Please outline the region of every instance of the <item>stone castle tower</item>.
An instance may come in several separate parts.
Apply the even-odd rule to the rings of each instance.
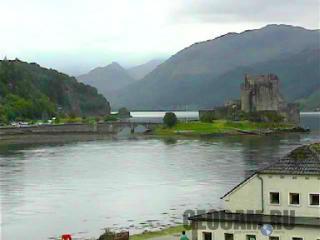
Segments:
[[[283,98],[280,93],[279,83],[279,79],[277,75],[273,74],[261,75],[247,75],[246,73],[244,82],[241,86],[241,110],[246,112],[273,111],[279,113],[284,117],[286,121],[290,122],[299,123],[299,110],[297,104],[287,104]]]
[[[279,80],[277,76],[273,74],[252,76],[245,74],[245,82],[241,86],[241,110],[245,112],[266,111],[279,111],[284,102],[279,90]]]

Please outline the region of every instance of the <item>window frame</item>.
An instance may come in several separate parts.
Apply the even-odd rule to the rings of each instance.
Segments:
[[[224,240],[226,240],[226,235],[232,235],[234,240],[234,233],[226,233],[228,232],[224,233]]]
[[[293,236],[292,235],[291,240],[295,240],[292,238],[301,238],[299,239],[304,240],[304,238],[299,236]]]
[[[251,234],[246,234],[246,240],[251,240],[247,237],[251,237],[254,236],[255,240],[257,240],[257,235]]]
[[[271,237],[277,237],[279,239],[277,240],[281,240],[281,237],[280,236],[272,235],[270,237],[269,235],[269,240],[270,240]]]
[[[301,193],[295,192],[289,192],[288,195],[288,205],[291,206],[296,207],[300,207],[301,205]],[[290,202],[291,200],[290,194],[298,194],[299,196],[299,204],[293,204]]]
[[[274,206],[280,206],[281,204],[281,195],[279,191],[269,191],[269,205]],[[278,193],[279,195],[279,203],[272,203],[271,200],[271,193]]]
[[[308,193],[308,206],[314,208],[320,208],[320,192],[310,192],[312,193]],[[311,205],[311,196],[309,195],[318,195],[319,197],[319,205]]]
[[[214,240],[213,233],[209,231],[202,231],[202,240],[205,240],[205,234],[211,234],[211,240]]]

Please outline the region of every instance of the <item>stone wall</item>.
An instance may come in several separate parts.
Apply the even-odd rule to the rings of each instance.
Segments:
[[[284,102],[284,101],[280,93],[279,86],[279,80],[277,76],[273,74],[264,75],[252,76],[246,75],[244,84],[241,85],[241,107],[242,111],[246,112],[259,111],[278,111],[280,107]]]
[[[284,108],[280,110],[280,113],[284,116],[285,120],[285,121],[290,122],[297,124],[301,123],[300,122],[300,113],[299,104],[293,103],[288,103]]]
[[[142,125],[145,130],[152,129],[159,124],[147,123],[141,123],[119,122],[107,122],[109,123],[89,124],[83,124],[79,123],[71,124],[44,125],[35,126],[15,127],[0,127],[0,137],[5,135],[38,134],[78,134],[76,133],[83,134],[116,134],[120,133],[124,129],[129,129],[129,133],[133,129],[132,133],[136,129],[140,131]]]
[[[284,100],[280,93],[279,82],[279,78],[274,74],[269,74],[267,75],[255,75],[257,76],[246,75],[244,83],[241,86],[241,110],[246,113],[250,113],[268,111],[275,111],[279,114],[283,116],[284,121],[298,124],[300,121],[300,114],[298,106],[295,104],[287,104]]]

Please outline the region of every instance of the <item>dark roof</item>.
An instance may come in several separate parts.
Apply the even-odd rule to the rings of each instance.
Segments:
[[[189,216],[189,220],[196,221],[222,222],[231,222],[242,223],[261,224],[282,225],[291,226],[295,226],[299,225],[304,226],[311,226],[320,227],[320,218],[314,217],[298,217],[294,216],[276,215],[271,215],[243,213],[234,213],[223,211],[216,211],[190,217]]]
[[[273,174],[283,174],[306,175],[316,175],[320,174],[320,143],[315,143],[315,144],[300,146],[302,147],[297,148],[284,157],[278,161],[272,164],[261,170],[257,171],[257,173]]]
[[[228,195],[244,183],[246,182],[253,176],[260,173],[265,174],[281,174],[286,175],[284,174],[303,175],[320,175],[320,143],[313,143],[315,144],[305,145],[297,148],[284,157],[277,161],[272,163],[268,166],[264,168],[257,171],[245,179],[229,191],[223,196],[220,198],[222,199]]]

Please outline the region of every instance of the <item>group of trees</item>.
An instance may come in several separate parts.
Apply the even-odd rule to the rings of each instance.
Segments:
[[[21,69],[22,68],[15,63],[19,63],[19,59],[14,61],[1,61],[0,64],[0,120],[2,123],[6,123],[10,121],[40,118],[44,117],[48,117],[54,114],[56,110],[54,105],[49,99],[46,95],[42,94],[39,90],[34,87],[32,83],[32,79],[31,75]]]
[[[55,112],[55,106],[46,98],[44,96],[39,98],[33,99],[26,99],[13,94],[8,94],[5,98],[1,99],[0,104],[0,121],[4,123],[8,123],[10,121],[30,119],[38,119],[47,118],[53,116]]]
[[[97,89],[78,82],[74,78],[54,70],[40,67],[38,64],[23,62],[19,60],[6,60],[0,61],[0,123],[7,123],[11,121],[21,121],[37,119],[45,120],[50,118],[59,114],[65,114],[69,116],[74,113],[78,116],[85,116],[106,115],[110,110],[109,104],[103,96],[97,93]]]

